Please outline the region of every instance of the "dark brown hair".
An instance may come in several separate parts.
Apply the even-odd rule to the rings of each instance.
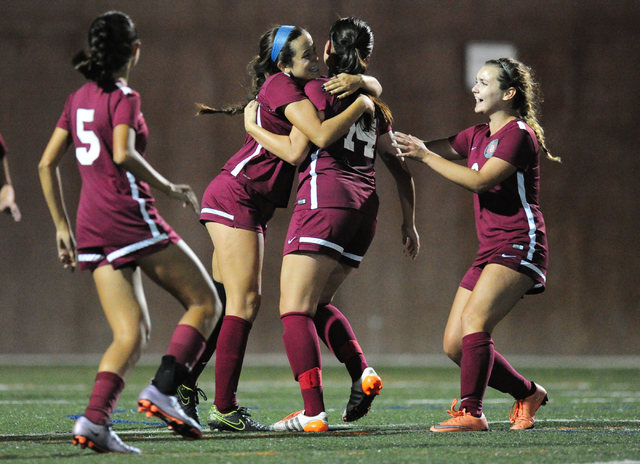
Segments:
[[[134,24],[130,17],[124,13],[117,11],[109,11],[95,18],[88,32],[89,54],[82,50],[75,55],[72,61],[73,66],[88,79],[96,82],[102,86],[113,82],[113,74],[123,68],[132,56],[134,45],[138,40],[137,32]]]
[[[197,104],[199,110],[197,114],[209,114],[222,113],[231,115],[242,113],[247,103],[255,98],[268,76],[281,72],[276,63],[271,58],[274,38],[280,26],[274,26],[262,35],[259,42],[259,53],[250,62],[247,67],[249,76],[251,79],[251,86],[247,98],[244,102],[220,108],[215,108],[202,104]],[[289,35],[278,56],[278,61],[288,66],[293,63],[294,52],[291,46],[291,42],[299,37],[304,33],[304,29],[296,26],[290,31]]]

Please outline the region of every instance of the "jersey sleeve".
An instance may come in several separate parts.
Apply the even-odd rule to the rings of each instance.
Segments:
[[[265,102],[268,107],[275,111],[282,107],[294,102],[306,99],[307,98],[302,90],[298,86],[293,79],[283,73],[278,73],[277,77],[272,80],[269,85],[269,92],[264,92]]]
[[[121,98],[114,107],[112,119],[114,128],[120,124],[125,124],[134,128],[136,127],[136,122],[140,113],[141,103],[139,94],[135,92],[132,92],[127,94],[121,94]]]
[[[514,128],[506,133],[500,140],[493,156],[501,159],[511,164],[520,170],[525,170],[531,163],[535,156],[537,149],[532,139],[531,135],[526,129],[515,125]]]
[[[466,129],[453,136],[449,137],[449,142],[454,150],[461,156],[468,158],[470,152],[474,131],[475,133],[475,126]]]
[[[72,94],[67,99],[62,113],[55,126],[70,132],[71,132],[71,119],[70,115],[72,103]]]
[[[330,99],[332,96],[327,92],[323,90],[323,85],[328,79],[315,79],[308,82],[305,86],[304,90],[305,94],[314,105],[318,111],[325,111],[330,104]]]

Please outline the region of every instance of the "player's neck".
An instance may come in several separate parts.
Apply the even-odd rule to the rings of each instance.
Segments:
[[[489,117],[489,122],[490,134],[493,135],[501,129],[512,120],[517,119],[517,116],[511,112],[502,110],[492,113]]]

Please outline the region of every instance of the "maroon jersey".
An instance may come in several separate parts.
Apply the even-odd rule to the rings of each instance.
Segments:
[[[539,263],[546,268],[547,245],[544,220],[539,205],[540,165],[539,147],[535,133],[522,119],[515,119],[491,136],[488,124],[480,124],[469,128],[450,138],[449,141],[456,152],[467,158],[468,167],[479,171],[491,157],[497,157],[516,167],[517,171],[511,176],[487,192],[474,195],[474,206],[477,234],[480,244],[477,259],[490,256],[492,252],[508,243],[517,250],[527,250],[526,259],[531,262]]]
[[[266,198],[276,206],[286,208],[295,174],[295,167],[264,149],[257,141],[247,134],[243,147],[227,161],[222,170],[229,172],[241,182],[248,185],[250,189]],[[277,73],[267,78],[263,84],[256,98],[260,105],[257,116],[257,124],[270,132],[280,135],[289,135],[292,125],[284,115],[284,109],[288,104],[308,98],[296,84],[292,77],[284,73]]]
[[[82,180],[82,186],[77,213],[76,235],[78,248],[109,246],[122,246],[142,248],[167,239],[173,232],[158,214],[147,183],[138,180],[129,172],[113,162],[113,132],[116,125],[125,124],[136,130],[136,150],[144,156],[147,142],[148,130],[140,108],[140,95],[132,89],[119,82],[109,88],[101,88],[94,82],[89,82],[69,96],[57,126],[71,133],[78,166]]]
[[[5,156],[7,149],[4,141],[1,134],[0,135],[0,160]]]
[[[357,209],[365,213],[375,215],[378,208],[378,198],[376,194],[375,173],[374,168],[377,138],[391,129],[381,118],[374,118],[370,128],[366,129],[358,122],[351,126],[349,132],[325,149],[316,149],[303,163],[300,168],[299,183],[296,208],[308,208],[333,207]],[[325,120],[333,117],[341,112],[355,100],[356,96],[345,99],[339,99],[323,90],[322,85],[329,79],[323,78],[312,80],[305,85],[305,93],[318,110],[324,112]]]

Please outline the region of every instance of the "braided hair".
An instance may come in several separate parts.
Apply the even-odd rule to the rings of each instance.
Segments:
[[[203,104],[197,104],[199,110],[197,114],[210,114],[221,113],[232,115],[242,113],[247,103],[255,98],[268,76],[281,72],[277,65],[279,61],[286,65],[291,65],[293,62],[294,52],[291,46],[291,42],[301,36],[305,31],[301,28],[296,26],[290,32],[277,58],[277,62],[271,59],[274,40],[280,26],[274,26],[262,35],[259,42],[259,53],[249,63],[247,67],[248,73],[251,80],[250,90],[248,95],[246,101],[221,108],[213,108]]]
[[[545,153],[548,159],[561,163],[561,158],[552,155],[548,149],[545,143],[544,131],[538,120],[539,114],[539,107],[541,100],[539,85],[534,79],[532,69],[521,62],[512,58],[500,58],[493,60],[488,60],[484,64],[496,66],[499,69],[498,80],[501,90],[506,90],[511,87],[515,89],[516,93],[513,99],[513,107],[524,121],[532,128],[536,135],[539,144]]]
[[[114,80],[113,75],[124,67],[132,56],[135,43],[139,40],[134,23],[127,14],[117,11],[108,11],[95,19],[92,23],[88,34],[89,54],[82,50],[75,55],[72,61],[73,66],[88,79],[96,82],[101,86],[112,84]]]

